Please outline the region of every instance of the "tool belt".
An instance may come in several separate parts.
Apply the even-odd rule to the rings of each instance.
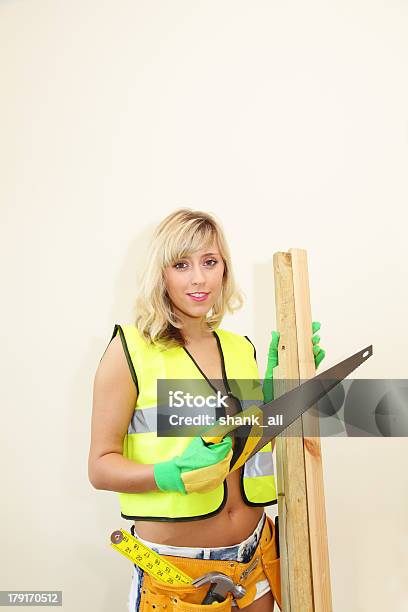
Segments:
[[[281,610],[281,603],[280,559],[277,552],[278,548],[275,526],[272,519],[267,515],[259,543],[250,561],[246,563],[230,560],[199,559],[175,556],[160,555],[165,559],[174,564],[194,579],[213,571],[219,571],[230,577],[237,584],[241,584],[247,591],[243,597],[235,600],[239,609],[250,605],[254,600],[256,593],[256,583],[264,579],[268,580],[273,596]],[[178,584],[174,586],[160,582],[144,571],[141,587],[140,612],[206,612],[212,611],[227,612],[231,610],[232,604],[232,594],[228,593],[225,601],[212,603],[211,606],[201,604],[205,597],[210,585],[195,587],[191,584],[183,585]]]

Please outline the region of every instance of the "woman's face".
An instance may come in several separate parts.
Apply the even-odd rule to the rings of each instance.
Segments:
[[[219,296],[222,288],[223,276],[225,265],[218,248],[215,239],[211,245],[177,261],[171,266],[165,268],[164,273],[167,291],[175,311],[188,316],[200,318],[204,317],[214,304]],[[205,293],[204,299],[198,300],[189,294]]]

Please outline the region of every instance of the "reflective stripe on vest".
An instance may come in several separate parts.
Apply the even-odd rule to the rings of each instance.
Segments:
[[[214,387],[185,348],[180,346],[168,348],[159,345],[150,345],[141,337],[135,325],[115,325],[111,341],[119,332],[125,353],[138,394],[136,404],[123,445],[123,456],[138,463],[151,464],[167,460],[183,453],[193,437],[158,437],[156,430],[157,404],[157,380],[188,379],[208,380],[210,393],[214,393]],[[150,491],[139,493],[118,493],[122,517],[126,519],[141,520],[189,520],[208,517],[218,513],[225,505],[227,498],[227,484],[225,480],[218,488],[206,493],[192,493],[185,495],[177,492]],[[245,409],[247,402],[263,402],[262,389],[253,345],[248,337],[219,328],[214,332],[221,359],[224,384],[227,391],[233,390],[233,394],[241,400],[241,408]],[[245,504],[263,506],[277,503],[273,458],[270,442],[241,467],[241,493]],[[240,379],[254,381],[248,398],[248,382],[245,386],[244,395],[240,395]]]

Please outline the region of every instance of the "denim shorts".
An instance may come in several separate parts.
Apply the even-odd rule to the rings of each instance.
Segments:
[[[231,560],[247,563],[250,561],[257,547],[267,515],[264,513],[255,529],[251,535],[239,544],[225,547],[203,548],[197,547],[172,546],[159,544],[142,539],[135,531],[133,523],[130,530],[133,536],[137,538],[151,549],[160,554],[200,559]],[[128,599],[128,608],[129,612],[138,612],[140,603],[141,593],[141,588],[144,571],[134,563],[131,586]],[[270,589],[269,583],[266,579],[256,583],[256,595],[254,601],[266,594]],[[238,606],[233,598],[232,605]]]

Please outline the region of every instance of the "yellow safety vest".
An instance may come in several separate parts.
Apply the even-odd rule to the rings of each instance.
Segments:
[[[140,464],[152,464],[170,459],[177,455],[181,455],[193,437],[161,437],[157,435],[157,379],[205,379],[213,392],[215,388],[185,347],[179,346],[164,349],[158,344],[149,345],[141,335],[134,324],[123,325],[115,324],[111,341],[119,332],[126,357],[138,395],[135,407],[123,445],[123,456]],[[150,491],[137,493],[118,493],[122,518],[136,520],[187,520],[207,518],[216,514],[225,506],[228,494],[227,483],[225,479],[216,489],[203,493],[192,493],[184,495],[179,492]],[[221,359],[224,384],[229,393],[240,401],[241,409],[245,409],[239,398],[239,379],[252,380],[257,382],[249,400],[257,399],[258,404],[263,402],[262,391],[254,346],[249,338],[227,330],[218,328],[212,332],[216,338]],[[277,503],[273,458],[271,443],[268,443],[239,469],[241,473],[241,496],[248,506],[264,506]],[[231,392],[230,383],[235,392]]]

